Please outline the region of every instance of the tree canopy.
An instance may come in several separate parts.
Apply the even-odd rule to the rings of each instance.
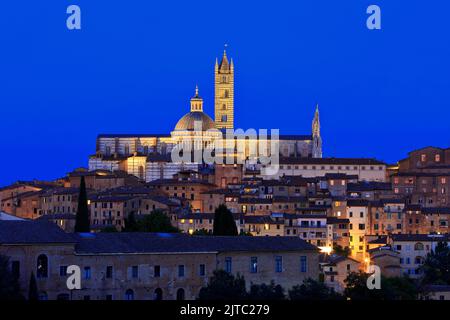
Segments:
[[[374,289],[370,290],[367,286],[367,280],[370,275],[361,271],[359,272],[354,272],[350,273],[345,281],[347,287],[344,292],[345,296],[351,300],[413,300],[417,299],[418,293],[418,289],[413,280],[405,277],[392,277],[388,278],[381,276],[381,289]]]
[[[199,300],[242,300],[247,298],[246,286],[244,278],[240,276],[235,277],[231,274],[223,270],[215,270],[212,277],[209,280],[208,285],[200,290],[199,296]]]
[[[10,268],[9,258],[3,255],[0,255],[0,300],[23,300],[24,298],[20,292],[20,286],[17,278],[12,272]]]
[[[249,297],[250,300],[283,300],[285,299],[284,288],[280,285],[275,285],[275,284],[273,280],[270,284],[264,284],[255,285],[257,284],[252,284],[250,288]]]
[[[130,213],[128,217],[125,222],[124,232],[147,232],[170,233],[175,233],[180,231],[171,224],[170,218],[163,212],[159,210],[155,210],[148,215],[143,215],[136,219],[135,213]]]
[[[90,232],[90,225],[87,195],[85,180],[82,175],[80,182],[79,194],[78,201],[78,207],[76,215],[75,232]]]
[[[236,224],[234,220],[233,214],[231,212],[226,206],[226,205],[221,204],[215,211],[213,229],[213,234],[216,236],[237,236],[238,232]]]
[[[423,273],[422,281],[423,285],[437,284],[441,284],[450,285],[450,249],[448,246],[447,242],[439,242],[436,246],[436,248],[429,253],[426,258],[423,264],[419,270]]]
[[[338,294],[329,288],[323,283],[313,279],[309,278],[304,280],[302,284],[293,287],[289,292],[289,298],[292,300],[337,300],[342,299],[342,296]]]

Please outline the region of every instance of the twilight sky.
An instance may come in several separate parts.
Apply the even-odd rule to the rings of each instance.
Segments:
[[[449,1],[360,1],[293,0],[289,1],[181,1],[155,1],[53,0],[4,2],[0,14],[0,129],[0,186],[21,179],[49,179],[63,176],[74,168],[87,165],[88,156],[95,152],[95,140],[98,133],[169,133],[183,114],[189,111],[189,101],[197,82],[205,104],[205,111],[213,117],[213,75],[215,58],[221,56],[224,43],[229,44],[228,53],[235,61],[235,126],[241,128],[279,128],[282,133],[309,134],[315,105],[319,102],[325,156],[346,157],[373,157],[393,163],[415,148],[431,145],[450,147],[450,26],[448,19]],[[71,4],[80,5],[82,13],[82,30],[71,31],[66,28],[66,7]],[[382,12],[382,30],[368,30],[366,8],[371,4],[380,5]]]

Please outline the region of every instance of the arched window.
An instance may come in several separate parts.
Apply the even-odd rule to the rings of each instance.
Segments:
[[[42,254],[38,256],[37,261],[37,268],[36,272],[37,278],[47,278],[48,276],[48,259],[46,255]]]
[[[48,296],[46,292],[45,291],[41,291],[40,293],[39,291],[38,299],[41,300],[48,300]]]
[[[63,294],[58,294],[56,299],[59,300],[70,300],[70,298],[69,294],[65,293],[61,293]]]
[[[176,299],[179,300],[185,300],[185,292],[183,288],[181,288],[177,290],[177,294]]]
[[[222,110],[226,110],[226,104],[223,104],[222,106]]]
[[[224,98],[229,98],[229,91],[227,90],[225,90],[224,94]]]
[[[163,300],[163,292],[161,288],[157,288],[156,290],[155,288],[154,295],[154,300],[161,301],[159,300]]]
[[[126,289],[125,296],[125,300],[131,301],[129,300],[134,300],[134,291],[132,289],[128,289],[127,291]]]
[[[424,259],[422,257],[418,256],[415,258],[415,264],[420,264],[420,265],[424,263]]]
[[[414,250],[420,251],[418,250],[424,250],[424,245],[421,243],[419,242],[414,245]]]

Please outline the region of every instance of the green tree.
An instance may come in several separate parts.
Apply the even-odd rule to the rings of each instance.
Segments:
[[[231,212],[226,206],[222,204],[215,210],[214,222],[213,227],[213,234],[216,236],[237,236],[238,232],[236,224],[234,220],[233,214]]]
[[[38,292],[36,279],[33,272],[32,271],[30,278],[29,285],[28,300],[32,301],[36,301],[40,299],[39,298]]]
[[[8,257],[0,255],[0,300],[23,300],[24,298],[20,292],[20,287],[18,279],[13,274],[11,271]]]
[[[159,210],[155,210],[149,215],[145,215],[140,219],[138,220],[137,225],[137,229],[141,232],[152,232],[171,233],[175,233],[180,231],[171,224],[169,216],[163,212]]]
[[[198,299],[201,300],[245,300],[248,296],[246,290],[245,282],[244,278],[238,275],[235,277],[231,274],[223,270],[215,270],[206,287],[201,288]]]
[[[405,277],[394,277],[388,278],[381,276],[381,289],[374,289],[370,290],[367,286],[367,280],[370,275],[361,271],[357,273],[356,272],[350,273],[345,281],[346,287],[344,293],[346,297],[352,300],[415,300],[418,296],[418,289],[413,280]]]
[[[90,232],[90,227],[89,214],[87,200],[87,195],[85,181],[84,176],[82,176],[80,182],[79,194],[78,201],[78,207],[76,216],[75,231],[76,232]]]
[[[285,300],[284,288],[280,285],[275,285],[274,281],[270,281],[272,282],[268,285],[263,283],[263,284],[258,285],[252,284],[250,288],[249,297],[250,300]]]
[[[134,212],[132,212],[134,211],[130,212],[124,222],[124,227],[123,231],[126,232],[138,232],[139,230],[139,226],[138,226]]]
[[[104,228],[102,228],[100,232],[107,233],[114,233],[118,232],[117,228],[114,226],[108,226]]]
[[[343,299],[343,297],[329,288],[323,283],[313,279],[309,278],[304,280],[302,284],[294,286],[289,292],[289,296],[290,300],[338,300]]]
[[[180,231],[170,223],[170,218],[165,213],[159,210],[155,210],[148,215],[142,215],[137,220],[134,211],[130,213],[125,221],[125,226],[123,230],[125,232],[152,232],[171,233],[175,233]]]
[[[417,300],[419,291],[416,283],[412,279],[405,277],[393,277],[389,278],[381,277],[381,285],[384,290],[386,300]]]
[[[344,291],[344,295],[348,298],[352,300],[382,300],[384,296],[382,289],[374,289],[370,290],[367,286],[367,281],[369,274],[360,271],[358,272],[351,272],[344,281],[346,285],[346,287]]]
[[[202,236],[208,236],[212,235],[212,232],[209,231],[204,228],[198,230],[195,230],[193,233],[193,235]]]
[[[424,285],[437,284],[441,284],[450,285],[450,249],[448,246],[447,242],[439,242],[436,246],[436,248],[429,253],[426,258],[423,265],[418,269],[423,273],[422,284]]]
[[[351,252],[349,247],[343,247],[340,245],[335,245],[333,248],[334,253],[341,256],[347,257],[349,256]]]

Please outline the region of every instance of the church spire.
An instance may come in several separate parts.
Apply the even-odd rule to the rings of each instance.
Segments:
[[[225,43],[224,48],[222,59],[220,63],[219,68],[222,72],[225,71],[229,70],[229,63],[228,58],[226,53],[226,49],[228,45],[226,44]]]
[[[199,92],[198,85],[196,85],[195,92],[195,96],[191,98],[190,102],[191,106],[191,112],[203,112],[203,99],[199,96]]]
[[[313,158],[322,158],[322,142],[320,124],[319,106],[317,103],[314,118],[312,124],[312,135],[313,145],[312,154]]]
[[[316,135],[320,136],[320,119],[319,110],[319,106],[317,103],[315,113],[312,125],[312,132],[313,136]]]

